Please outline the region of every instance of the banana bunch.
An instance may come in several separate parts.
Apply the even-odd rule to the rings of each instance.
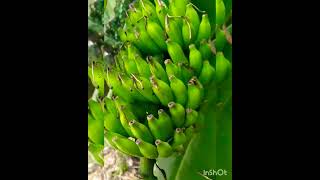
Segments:
[[[102,71],[105,82],[110,89],[108,96],[99,102],[89,101],[90,119],[97,121],[103,121],[105,137],[109,144],[116,149],[131,156],[152,159],[156,159],[160,157],[168,157],[175,153],[183,153],[192,137],[201,128],[202,116],[199,110],[205,99],[205,93],[204,89],[212,83],[221,84],[231,75],[231,55],[231,28],[226,28],[225,21],[225,8],[222,0],[216,0],[217,16],[215,29],[211,26],[207,13],[201,10],[187,0],[169,0],[169,2],[158,0],[151,1],[147,0],[136,0],[129,8],[124,26],[118,29],[123,46],[114,59],[114,63],[109,65]],[[102,142],[101,137],[97,138],[97,133],[103,131],[100,127],[91,137],[97,142]],[[96,83],[103,85],[99,78]],[[211,38],[215,38],[213,45]],[[228,57],[224,57],[227,52]]]
[[[104,125],[108,142],[115,148],[124,153],[137,157],[145,157],[151,159],[170,156],[173,152],[181,152],[197,129],[197,122],[200,117],[198,110],[204,99],[204,88],[213,81],[221,83],[230,75],[231,67],[230,61],[226,59],[221,51],[227,42],[224,35],[225,31],[219,30],[216,34],[217,52],[215,56],[212,52],[212,46],[209,42],[212,28],[209,22],[208,15],[186,0],[172,0],[167,4],[161,0],[155,0],[154,4],[147,0],[140,0],[130,5],[124,27],[119,29],[120,38],[124,43],[123,47],[115,58],[115,63],[106,69],[105,79],[107,84],[112,90],[113,96],[105,99]]]

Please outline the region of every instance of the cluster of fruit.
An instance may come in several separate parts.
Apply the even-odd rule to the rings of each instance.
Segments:
[[[102,143],[104,137],[100,137],[98,133],[105,132],[105,136],[109,144],[120,151],[131,156],[153,159],[160,157],[167,157],[176,152],[182,154],[194,134],[198,131],[203,118],[199,109],[205,98],[204,89],[212,82],[221,83],[227,79],[231,71],[231,64],[221,51],[228,42],[225,30],[218,29],[215,34],[215,50],[212,46],[210,39],[213,34],[213,28],[209,22],[208,15],[187,0],[172,0],[167,3],[161,0],[155,0],[151,2],[147,0],[139,0],[131,4],[126,17],[124,27],[119,28],[119,34],[123,47],[115,58],[114,63],[100,70],[100,79],[107,84],[110,89],[109,94],[100,102],[90,99],[88,116],[92,129],[92,133],[89,126],[89,137],[93,142]],[[98,127],[99,122],[104,122],[104,127]],[[221,13],[221,6],[219,12]]]

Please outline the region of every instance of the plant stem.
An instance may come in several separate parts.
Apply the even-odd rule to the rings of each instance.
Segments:
[[[153,174],[153,169],[155,162],[155,160],[144,158],[146,157],[141,157],[140,159],[140,163],[139,172],[141,176],[145,179],[152,179],[156,180],[157,179]]]

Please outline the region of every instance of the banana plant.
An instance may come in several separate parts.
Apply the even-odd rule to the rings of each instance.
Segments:
[[[104,64],[103,69],[88,67],[90,77],[92,84],[110,89],[107,96],[97,88],[96,99],[89,109],[94,119],[98,119],[104,129],[104,137],[110,146],[119,151],[130,156],[140,158],[140,175],[143,179],[180,180],[188,179],[197,180],[206,179],[227,180],[232,179],[232,86],[232,4],[231,0],[217,0],[209,6],[207,1],[201,0],[171,0],[167,1],[159,0],[136,0],[129,5],[125,16],[121,18],[121,27],[116,29],[121,47],[117,46],[114,61]],[[91,140],[99,142],[101,137],[95,137],[97,129],[91,127]]]

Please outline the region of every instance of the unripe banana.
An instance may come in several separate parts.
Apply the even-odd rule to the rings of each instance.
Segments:
[[[205,60],[203,63],[203,65],[201,73],[199,77],[200,82],[204,85],[205,85],[209,84],[212,80],[212,78],[213,80],[215,75],[215,71],[214,67],[211,66],[208,60]]]
[[[104,109],[99,102],[94,101],[96,100],[90,99],[88,101],[88,105],[91,113],[94,119],[99,120],[97,121],[103,122],[104,116]]]
[[[131,127],[130,129],[129,123],[130,119],[136,119],[135,115],[132,112],[129,108],[128,106],[121,105],[120,109],[119,107],[120,121],[121,123],[124,129],[125,129],[129,136],[133,136],[133,133],[131,131]]]
[[[160,25],[155,22],[148,20],[147,21],[146,29],[148,33],[151,38],[158,46],[162,51],[166,51],[167,50],[167,46],[165,41],[166,39],[165,35],[166,36],[165,32],[161,27]]]
[[[166,67],[166,71],[168,78],[171,75],[173,75],[177,77],[179,79],[183,79],[181,73],[181,68],[175,64],[169,59],[166,59],[164,62],[164,63]]]
[[[135,62],[134,59],[128,58],[128,56],[125,56],[121,58],[124,60],[124,65],[127,75],[134,74],[139,74],[139,71],[138,70]]]
[[[188,60],[185,55],[181,47],[178,43],[175,42],[170,39],[167,39],[166,44],[167,42],[167,46],[168,52],[170,56],[172,61],[176,64],[181,62],[182,63],[188,64]]]
[[[187,139],[185,134],[183,132],[181,128],[176,128],[175,133],[174,131],[174,136],[172,146],[175,149],[179,147],[179,146],[184,144],[185,142],[186,144]]]
[[[127,132],[126,132],[121,123],[119,119],[110,112],[108,111],[107,110],[104,114],[104,126],[107,130],[120,134],[124,136],[128,136]]]
[[[165,82],[165,83],[169,83],[168,77],[166,72],[160,63],[151,56],[148,56],[147,59],[152,76],[153,75],[159,79]]]
[[[153,76],[149,78],[152,85],[152,89],[153,91],[156,95],[160,101],[162,105],[167,106],[168,103],[174,100],[174,97],[171,89],[169,85],[162,81],[158,79],[154,76]]]
[[[175,101],[180,104],[184,106],[187,102],[187,89],[185,85],[181,80],[177,78],[173,75],[171,75],[170,77],[169,75],[170,85],[170,86],[175,97]]]
[[[222,30],[219,28],[217,28],[216,32],[215,45],[216,51],[223,51],[224,48],[227,43],[226,35],[224,30]]]
[[[189,44],[193,43],[195,40],[197,36],[196,35],[196,31],[192,25],[191,24],[190,20],[188,18],[184,18],[182,22],[182,35],[184,43],[184,47],[187,48]]]
[[[119,74],[119,78],[121,81],[123,86],[129,91],[131,97],[132,95],[133,99],[146,102],[148,100],[145,97],[140,94],[134,86],[134,82],[131,78],[124,74]]]
[[[202,101],[203,95],[203,88],[201,84],[194,78],[192,78],[188,83],[188,98],[187,107],[193,109],[197,109],[200,105]]]
[[[153,0],[155,1],[156,9],[157,16],[159,20],[162,27],[163,28],[165,28],[165,17],[168,12],[168,8],[165,3],[161,0]]]
[[[141,19],[143,17],[143,13],[140,9],[133,7],[131,8],[129,8],[127,12],[128,12],[128,18],[126,18],[128,25],[132,26],[136,25],[137,21]]]
[[[208,40],[202,40],[200,43],[199,51],[201,52],[203,60],[204,59],[210,59],[213,55],[212,50],[211,52],[211,48],[208,42],[206,41]]]
[[[202,19],[200,24],[199,26],[199,30],[197,36],[196,44],[199,45],[202,40],[205,39],[209,39],[211,34],[211,26],[209,21],[208,14],[204,14],[203,16],[202,14]]]
[[[158,112],[158,121],[157,119],[156,123],[160,128],[162,130],[161,134],[162,132],[165,141],[169,140],[173,133],[174,132],[173,123],[170,117],[163,109],[159,109]]]
[[[152,115],[154,114],[150,114],[147,116],[148,126],[152,134],[155,138],[156,139],[160,139],[164,141],[168,140],[172,134],[168,134],[174,131],[169,131],[171,130],[166,128],[168,128],[168,125],[172,130],[173,126],[172,128],[172,124],[171,127],[170,126],[170,124],[164,124],[163,122],[159,122],[159,120]]]
[[[100,119],[95,119],[92,115],[88,113],[88,137],[96,144],[104,145],[104,139],[103,134],[104,130],[103,125],[103,121],[99,120]]]
[[[169,102],[171,103],[168,103],[169,110],[171,115],[172,120],[174,123],[175,127],[182,127],[185,121],[185,110],[183,106],[181,104],[173,102]]]
[[[231,65],[229,61],[225,58],[222,52],[218,52],[216,56],[216,79],[218,83],[219,83],[226,79],[229,74],[229,73],[231,69]]]
[[[184,81],[183,82],[187,83],[194,75],[194,70],[190,67],[189,67],[182,63],[178,63],[178,65],[181,70],[182,79],[180,79]]]
[[[165,30],[169,38],[173,41],[177,43],[182,47],[184,47],[184,44],[182,34],[182,28],[179,24],[179,20],[178,22],[177,19],[172,17],[170,19],[168,15],[166,15],[165,18]]]
[[[114,69],[108,68],[107,71],[106,76],[105,78],[107,83],[111,90],[112,89],[115,93],[115,94],[126,100],[126,101],[130,103],[134,101],[133,97],[131,95],[130,97],[130,92],[123,86],[122,85],[120,80],[118,76],[118,72]]]
[[[112,140],[113,137],[118,136],[123,138],[127,138],[126,137],[116,133],[112,132],[108,130],[104,131],[106,132],[104,135],[107,141],[113,148],[118,149],[116,145]]]
[[[223,0],[216,0],[216,24],[221,25],[225,22],[225,17],[226,15],[225,10],[225,6]]]
[[[146,98],[150,101],[156,104],[160,103],[160,102],[156,95],[153,93],[152,86],[150,82],[147,78],[141,76],[139,77],[133,75],[133,78],[135,82],[135,86],[138,91]]]
[[[131,120],[129,123],[130,129],[131,127],[131,132],[133,133],[134,137],[139,138],[147,142],[152,143],[154,142],[154,139],[151,133],[148,128],[144,125],[135,120]]]
[[[118,114],[117,108],[113,100],[112,99],[112,98],[105,97],[104,100],[106,109],[111,113],[117,118],[119,117],[119,112]]]
[[[142,140],[143,139],[138,139],[137,138],[136,143],[141,153],[145,157],[149,159],[156,159],[158,156],[158,152],[156,146],[154,146],[154,145]]]
[[[196,11],[191,3],[189,3],[189,5],[188,3],[186,7],[185,18],[186,16],[190,23],[190,24],[194,30],[195,32],[194,36],[196,37],[197,36],[200,23],[200,19],[198,14],[197,11]]]
[[[190,108],[187,108],[186,111],[186,121],[184,125],[186,127],[188,127],[196,123],[196,122],[198,118],[198,112]]]
[[[197,76],[198,75],[199,75],[201,71],[202,67],[202,56],[200,51],[196,48],[194,44],[190,44],[192,45],[189,45],[189,51],[190,49],[189,57],[190,67],[194,69]]]
[[[104,146],[100,144],[90,143],[89,142],[88,150],[92,158],[101,166],[103,166],[104,162],[103,158],[101,153],[104,147]]]
[[[94,85],[97,90],[98,88],[99,95],[100,97],[104,96],[104,69],[102,65],[103,64],[95,64],[97,65],[88,66],[88,75],[91,80],[92,84]]]
[[[137,36],[137,43],[141,45],[139,46],[143,46],[142,47],[138,49],[142,50],[141,48],[145,49],[148,49],[147,53],[156,54],[162,53],[160,48],[152,39],[147,32],[145,26],[145,21],[146,20],[142,19],[138,22],[136,29],[137,31],[135,32]]]
[[[135,157],[143,157],[143,156],[135,142],[129,139],[116,136],[112,138],[112,142],[116,145],[119,150],[124,153]]]
[[[173,154],[173,150],[170,144],[164,141],[162,141],[158,139],[155,142],[156,147],[157,145],[157,149],[159,156],[160,157],[168,157],[172,155]]]
[[[133,60],[137,57],[135,56],[141,56],[141,51],[140,53],[139,49],[136,48],[133,44],[129,43],[127,45],[127,52],[128,58]]]
[[[142,76],[146,78],[148,78],[152,75],[151,74],[148,63],[144,60],[143,60],[141,56],[137,55],[136,55],[134,59],[136,63],[138,71],[140,76]]]
[[[160,23],[158,17],[157,18],[156,7],[148,0],[139,0],[139,4],[142,10],[144,16],[148,17],[151,20],[157,22],[155,23]]]
[[[170,12],[173,14],[171,15],[177,16],[181,16],[185,15],[186,11],[186,7],[189,1],[187,0],[171,0],[173,1],[169,2],[169,6]]]

